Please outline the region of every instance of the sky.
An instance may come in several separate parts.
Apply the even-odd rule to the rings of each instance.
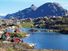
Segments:
[[[48,2],[55,2],[59,3],[62,7],[68,10],[68,0],[0,0],[0,14],[1,16],[5,16],[5,15],[14,13],[20,10],[22,10],[29,7],[33,4],[38,7]]]

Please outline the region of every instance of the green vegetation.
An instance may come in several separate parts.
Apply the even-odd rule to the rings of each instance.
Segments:
[[[19,32],[18,34],[17,32],[17,36],[20,38],[22,38],[26,37],[26,34],[28,33],[23,32]],[[14,33],[11,33],[11,37],[15,36],[14,35]]]
[[[0,48],[3,49],[2,51],[5,50],[5,51],[23,51],[24,49],[33,49],[34,47],[29,46],[27,43],[18,43],[18,44],[14,44],[14,43],[3,43],[3,41],[0,41]],[[0,51],[1,51],[1,50]]]
[[[9,47],[8,46],[7,51],[16,51],[11,47],[12,48]]]
[[[25,22],[20,25],[24,28],[30,28],[34,27],[33,23],[34,24],[33,22]]]
[[[34,19],[26,19],[19,21],[22,23],[18,25],[19,27],[26,28],[44,28],[50,30],[54,30],[56,33],[56,29],[59,33],[59,31],[64,30],[68,31],[68,17],[63,17],[60,16],[56,17],[41,17]]]

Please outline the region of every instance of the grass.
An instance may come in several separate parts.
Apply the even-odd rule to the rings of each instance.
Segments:
[[[23,32],[19,32],[18,34],[17,32],[17,36],[20,38],[22,38],[26,37],[26,34],[28,33]],[[11,37],[15,36],[14,35],[14,33],[11,33]]]
[[[14,45],[16,46],[13,46],[13,43],[7,43],[7,44],[2,42],[1,40],[0,43],[0,51],[23,51],[25,49],[33,49],[33,47],[31,47],[26,43],[20,43]]]
[[[7,51],[16,51],[11,47],[12,48],[9,47],[8,46]]]
[[[29,28],[34,27],[33,24],[33,22],[24,22],[26,23],[22,23],[21,26],[24,28]]]

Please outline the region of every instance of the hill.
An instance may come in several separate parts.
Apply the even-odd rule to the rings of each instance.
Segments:
[[[31,6],[31,7],[25,9],[12,14],[9,14],[5,16],[5,18],[9,18],[8,19],[13,17],[16,18],[20,19],[25,18],[34,18],[47,16],[65,16],[66,15],[68,11],[61,6],[57,3],[53,3],[47,2],[49,3],[46,3],[37,8],[33,3]]]

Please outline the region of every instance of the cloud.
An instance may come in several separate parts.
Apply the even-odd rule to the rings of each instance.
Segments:
[[[66,3],[62,3],[62,5],[67,6],[68,6],[68,2],[64,2]]]
[[[4,16],[8,14],[5,13],[0,13],[0,16]]]

